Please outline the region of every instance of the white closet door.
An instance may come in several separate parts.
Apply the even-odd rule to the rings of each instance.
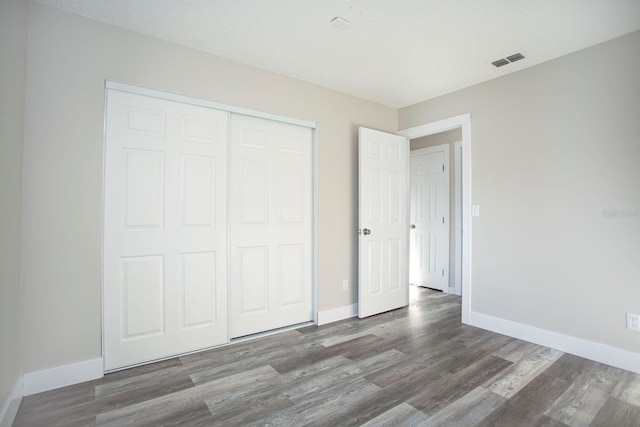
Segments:
[[[312,163],[312,132],[309,128],[232,114],[231,121],[229,218],[230,236],[230,278],[229,282],[230,302],[230,337],[234,338],[312,320],[312,274],[311,270],[312,250],[311,242],[312,226]]]
[[[228,113],[109,89],[107,95],[104,227],[104,347],[105,369],[109,370],[212,346],[227,342],[227,269],[226,237],[227,131]]]

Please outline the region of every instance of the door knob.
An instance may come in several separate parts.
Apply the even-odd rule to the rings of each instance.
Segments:
[[[415,229],[416,227],[416,225],[415,224],[411,224],[410,227],[410,229]]]
[[[372,234],[371,233],[371,231],[369,229],[365,228],[363,230],[363,234],[366,235]]]

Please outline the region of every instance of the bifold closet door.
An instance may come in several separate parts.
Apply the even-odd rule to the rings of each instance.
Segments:
[[[312,129],[241,115],[231,114],[229,220],[230,251],[229,255],[230,337],[233,338],[313,320],[311,260],[312,256]]]
[[[107,96],[105,164],[104,249],[104,347],[105,371],[209,347],[228,342],[227,317],[227,220],[226,214],[228,113],[201,107],[108,89]]]

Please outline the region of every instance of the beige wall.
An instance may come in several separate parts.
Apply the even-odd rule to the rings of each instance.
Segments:
[[[454,143],[462,141],[462,133],[461,128],[451,130],[410,140],[410,149],[413,150],[440,145],[449,145],[449,151],[449,212],[449,287],[454,289],[456,280],[455,257],[456,246],[455,233],[455,211],[456,207],[455,186],[455,150]]]
[[[625,312],[640,313],[640,78],[640,31],[621,38],[488,82],[400,110],[400,129],[406,128],[465,113],[471,112],[472,203],[481,205],[481,216],[473,219],[472,311],[609,345],[633,352],[640,352],[640,334],[625,329]],[[626,217],[605,217],[603,210],[629,211]]]
[[[26,112],[23,242],[24,261],[23,348],[25,373],[101,356],[101,305],[100,301],[102,169],[104,80],[108,79],[276,114],[317,122],[319,151],[319,309],[324,310],[356,303],[357,254],[357,127],[361,125],[388,131],[397,130],[397,110],[345,95],[310,84],[246,66],[193,50],[61,12],[35,3],[30,4]],[[342,291],[342,279],[348,279],[352,286],[349,292]]]
[[[26,24],[27,16],[26,2],[19,0],[3,0],[0,4],[0,178],[0,198],[1,202],[0,215],[0,409],[9,396],[21,373],[20,362],[20,263],[21,241],[21,202],[24,101],[25,61],[27,28]]]

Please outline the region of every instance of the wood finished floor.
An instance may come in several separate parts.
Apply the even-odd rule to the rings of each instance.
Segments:
[[[14,426],[211,426],[215,425],[304,426],[559,426],[640,426],[640,375],[469,326],[460,324],[460,298],[425,289],[412,287],[410,307],[361,320],[351,319],[320,327],[313,326],[110,374],[101,379],[23,398]]]

